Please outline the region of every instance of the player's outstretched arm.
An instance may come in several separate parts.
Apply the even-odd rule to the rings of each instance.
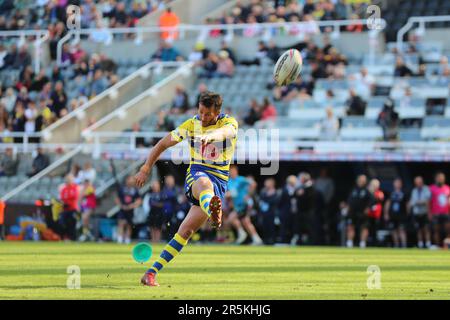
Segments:
[[[144,185],[150,173],[153,166],[163,152],[167,149],[175,145],[179,142],[174,139],[171,134],[168,134],[155,145],[151,150],[145,163],[141,167],[139,171],[135,176],[136,182],[136,186],[140,188]]]

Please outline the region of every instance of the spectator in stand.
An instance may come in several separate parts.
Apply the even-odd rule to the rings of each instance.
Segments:
[[[367,103],[358,95],[354,89],[350,89],[349,92],[350,97],[349,98],[346,102],[347,110],[347,115],[350,116],[364,116]]]
[[[384,194],[380,188],[380,181],[377,179],[372,179],[369,184],[368,189],[371,196],[368,213],[368,219],[367,230],[368,234],[374,245],[378,244],[377,243],[377,232],[380,227],[380,223],[383,210]]]
[[[230,48],[227,41],[222,41],[221,44],[221,51],[226,51],[228,53],[228,57],[230,58],[234,65],[237,61],[236,56],[233,50],[233,49]]]
[[[95,239],[91,231],[90,223],[90,219],[94,212],[97,204],[96,199],[95,188],[91,180],[85,179],[81,188],[80,195],[81,193],[81,209],[82,229],[82,233],[78,240],[83,241],[91,241]]]
[[[364,97],[365,96],[367,97],[372,95],[374,91],[375,87],[375,78],[371,75],[369,73],[366,67],[361,67],[360,72],[349,76],[349,80],[353,81],[355,84],[356,88],[358,88],[358,92],[362,92]]]
[[[120,207],[120,210],[117,217],[118,219],[118,235],[117,242],[121,244],[122,243],[128,244],[131,243],[132,228],[133,226],[134,209],[138,208],[141,204],[141,198],[138,190],[135,185],[135,180],[133,176],[128,176],[125,181],[125,185],[121,186],[115,199],[116,204]]]
[[[28,175],[29,177],[33,176],[43,170],[50,164],[50,160],[48,156],[44,152],[41,146],[36,149],[37,153],[37,154],[32,163],[32,169],[30,173]]]
[[[90,85],[89,95],[91,99],[96,96],[100,93],[107,89],[108,85],[108,82],[104,76],[103,72],[101,69],[97,69],[94,73],[93,79]]]
[[[432,226],[433,234],[434,245],[438,247],[442,245],[442,236],[445,232],[444,230],[449,227],[450,191],[450,187],[446,183],[446,175],[442,172],[438,172],[435,176],[435,184],[430,186],[431,196],[430,209]]]
[[[201,82],[198,87],[198,92],[195,105],[195,106],[193,107],[198,108],[200,102],[200,98],[203,93],[207,91],[208,91],[208,89],[207,85],[203,82]]]
[[[0,102],[0,104],[4,105],[6,110],[8,113],[12,113],[13,110],[16,102],[17,96],[13,88],[11,87],[10,87],[6,89],[5,94],[5,95],[1,97]]]
[[[250,102],[250,108],[247,114],[244,118],[244,123],[250,126],[253,126],[257,121],[261,120],[261,112],[260,107],[256,99],[252,98]]]
[[[277,116],[277,111],[273,104],[270,102],[269,98],[265,97],[263,101],[263,103],[261,111],[261,120],[275,120]]]
[[[296,192],[298,185],[297,177],[294,175],[290,175],[286,180],[286,184],[282,190],[280,198],[280,243],[289,243],[292,238],[294,234],[295,219],[297,218],[297,201]]]
[[[136,136],[135,139],[135,144],[136,148],[143,148],[148,146],[148,145],[145,138]],[[131,132],[136,132],[134,133],[138,134],[141,132],[141,128],[139,123],[138,122],[134,122],[132,126]]]
[[[352,24],[346,26],[346,31],[351,32],[361,33],[364,29],[364,28],[363,24],[359,22],[356,22]],[[350,16],[350,20],[360,20],[360,17],[356,14],[351,14]]]
[[[177,86],[175,90],[175,94],[174,98],[172,102],[171,110],[171,113],[178,114],[183,114],[187,112],[189,108],[189,98],[185,89],[181,86]]]
[[[261,191],[259,195],[259,213],[262,220],[263,233],[263,237],[264,244],[274,244],[276,236],[275,219],[276,215],[277,207],[279,203],[279,198],[276,187],[276,183],[273,178],[269,178],[264,181],[264,187]]]
[[[39,112],[34,101],[30,101],[27,108],[24,113],[25,117],[26,120],[24,129],[25,133],[33,134],[34,133],[40,130],[41,129],[37,127],[36,123],[39,116]],[[34,143],[37,142],[36,138],[32,137],[29,141]]]
[[[412,214],[414,221],[415,228],[417,232],[417,236],[418,242],[417,244],[419,248],[430,248],[431,246],[430,219],[430,207],[431,193],[429,188],[425,185],[422,176],[417,176],[414,180],[415,187],[412,191],[410,200],[408,205],[410,214]]]
[[[13,131],[16,132],[24,132],[25,130],[25,125],[26,121],[25,114],[25,109],[24,104],[21,100],[16,102],[15,111],[11,122]],[[24,138],[15,137],[14,140],[15,143],[22,143],[23,139]]]
[[[212,78],[215,74],[217,70],[218,66],[218,62],[219,60],[217,56],[214,52],[209,52],[208,56],[207,57],[203,63],[202,68],[203,69],[200,75],[198,76],[201,77]]]
[[[5,106],[1,101],[0,103],[0,122],[4,127],[7,126],[10,118],[10,111],[9,113]]]
[[[84,165],[82,170],[79,171],[77,176],[76,177],[79,182],[82,183],[87,180],[92,184],[93,184],[96,178],[96,170],[92,167],[92,163],[90,161],[86,161]]]
[[[67,100],[67,96],[64,90],[62,81],[57,81],[54,88],[53,92],[51,94],[51,103],[50,108],[57,118],[59,118],[63,109],[66,109]]]
[[[62,185],[59,191],[61,201],[63,202],[63,211],[60,215],[58,221],[60,227],[61,233],[60,235],[62,239],[69,240],[76,240],[76,232],[77,216],[79,211],[80,189],[78,185],[74,181],[74,176],[71,174],[67,174],[65,180],[65,184]]]
[[[359,175],[356,182],[356,187],[351,192],[347,201],[348,210],[347,213],[347,238],[346,247],[353,247],[354,240],[356,231],[360,231],[360,247],[365,248],[368,234],[367,230],[369,206],[371,197],[369,192],[366,187],[367,183],[367,177],[364,175]]]
[[[159,48],[157,50],[151,57],[152,60],[159,61],[167,62],[172,61],[177,61],[182,60],[182,57],[179,52],[172,44],[167,41],[161,40]]]
[[[0,176],[5,176],[9,177],[14,176],[17,174],[17,169],[19,164],[19,160],[14,156],[12,148],[6,148],[4,154],[0,155]]]
[[[402,77],[413,76],[413,73],[411,69],[406,66],[402,57],[401,56],[397,56],[396,60],[396,64],[394,72],[394,77]]]
[[[324,140],[330,141],[335,140],[337,140],[339,132],[339,121],[334,115],[333,110],[331,107],[327,107],[326,110],[326,118],[323,119],[320,124],[321,128],[321,139]]]
[[[234,71],[235,69],[233,61],[229,58],[229,55],[227,51],[223,50],[221,50],[218,55],[217,70],[215,74],[214,75],[218,77],[231,77],[234,75]]]
[[[402,189],[403,185],[402,179],[398,178],[394,180],[393,185],[394,188],[390,196],[386,201],[384,215],[385,221],[387,221],[392,232],[392,238],[394,243],[394,247],[399,248],[406,248],[407,244],[406,226],[407,220],[407,215],[406,204],[407,202],[406,195]]]
[[[148,222],[150,227],[151,239],[152,243],[159,243],[161,240],[161,235],[163,226],[165,221],[164,218],[164,212],[163,208],[164,204],[161,191],[161,186],[159,180],[154,180],[151,185],[151,192],[149,192],[146,199],[150,210],[148,218]]]
[[[381,126],[383,130],[384,141],[396,141],[398,138],[398,128],[400,120],[399,118],[399,114],[395,111],[394,106],[394,101],[389,98],[385,102],[383,108],[379,114],[377,120],[377,124]]]
[[[179,25],[180,21],[179,17],[174,13],[170,7],[168,7],[164,13],[160,16],[159,21],[159,26],[162,28],[175,28]],[[166,40],[176,40],[178,37],[178,31],[174,30],[169,30],[171,31],[166,30],[161,32],[161,39]]]

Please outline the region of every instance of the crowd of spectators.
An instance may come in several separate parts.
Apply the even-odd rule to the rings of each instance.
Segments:
[[[14,152],[13,148],[6,148],[4,153],[0,154],[0,176],[4,176],[11,177],[17,175],[21,159]],[[38,147],[33,157],[31,165],[27,174],[30,177],[38,173],[46,168],[50,163],[50,158],[45,152],[42,147]]]
[[[18,72],[18,78],[6,88],[6,83],[0,84],[0,133],[17,132],[23,132],[31,134],[39,132],[69,112],[74,110],[119,81],[116,62],[104,54],[88,54],[78,44],[72,47],[64,46],[62,58],[63,64],[59,67],[54,64],[36,74],[31,63],[31,58],[26,44],[18,49],[16,44],[12,44],[8,51],[4,46],[0,46],[0,52],[7,52],[0,55],[1,72]],[[14,138],[14,142],[20,142],[22,138]],[[9,139],[0,137],[6,143]],[[67,77],[62,74],[69,72]]]
[[[304,1],[292,0],[269,1],[261,0],[253,0],[246,6],[239,1],[231,9],[224,12],[220,18],[207,18],[205,24],[213,25],[216,24],[239,24],[246,23],[249,25],[242,30],[242,35],[251,37],[262,34],[265,30],[258,25],[261,23],[305,22],[304,24],[287,26],[282,28],[274,28],[270,30],[271,35],[280,34],[296,35],[305,34],[315,34],[321,31],[330,31],[330,28],[319,28],[315,21],[340,20],[345,20],[349,19],[356,20],[365,18],[366,10],[371,1],[354,1],[344,0],[334,1],[328,0],[322,1],[308,0]],[[365,29],[363,25],[355,22],[356,23],[343,28],[350,32],[361,32]],[[211,30],[209,35],[212,37],[220,36],[224,31],[216,30]]]

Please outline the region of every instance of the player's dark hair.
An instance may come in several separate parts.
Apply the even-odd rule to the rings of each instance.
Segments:
[[[214,107],[216,111],[220,111],[222,106],[223,101],[222,97],[218,94],[210,91],[205,91],[207,92],[201,93],[199,100],[199,103],[203,105],[208,108]]]

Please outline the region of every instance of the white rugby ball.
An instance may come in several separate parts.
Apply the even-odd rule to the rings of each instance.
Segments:
[[[296,80],[300,74],[302,67],[302,59],[301,55],[299,51],[295,49],[289,49],[281,55],[274,67],[273,73],[273,77],[275,82],[278,86],[282,86],[287,85]]]

